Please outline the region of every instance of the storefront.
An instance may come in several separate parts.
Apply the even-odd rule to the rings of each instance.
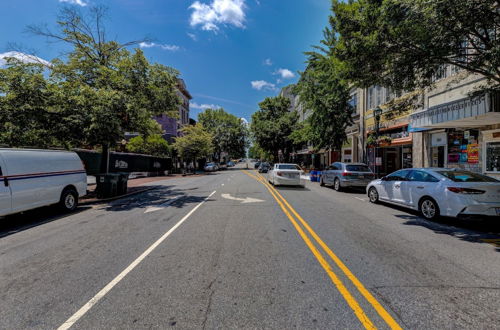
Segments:
[[[411,115],[411,126],[416,128],[427,129],[422,133],[426,142],[418,147],[424,148],[423,152],[428,160],[423,162],[425,166],[439,167],[460,168],[479,173],[484,173],[494,176],[500,176],[499,160],[500,148],[500,117],[498,95],[484,95],[472,98],[466,98],[433,107]]]
[[[412,146],[413,138],[412,134],[408,132],[408,124],[402,124],[380,129],[379,138],[378,142],[368,146],[367,151],[367,165],[379,176],[384,176],[400,169],[405,168],[411,168],[413,164],[413,148]]]

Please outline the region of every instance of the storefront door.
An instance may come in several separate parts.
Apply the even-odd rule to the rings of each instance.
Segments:
[[[386,154],[385,165],[386,174],[389,174],[401,168],[400,165],[400,158],[399,153],[397,148],[387,148],[385,154]]]
[[[431,166],[434,167],[444,167],[445,165],[445,146],[439,146],[435,147],[431,147]]]

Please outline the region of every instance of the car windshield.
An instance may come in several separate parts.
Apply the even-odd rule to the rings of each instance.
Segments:
[[[495,179],[487,176],[467,171],[438,171],[436,172],[440,174],[455,182],[497,182],[499,181]]]
[[[346,165],[346,169],[347,171],[356,172],[371,172],[371,171],[368,166],[364,165]]]
[[[300,170],[300,169],[297,165],[291,164],[285,164],[281,165],[278,165],[278,169],[285,170]]]
[[[207,163],[206,166],[212,166],[215,164],[213,163]]]

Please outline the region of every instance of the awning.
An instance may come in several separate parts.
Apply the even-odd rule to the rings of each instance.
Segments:
[[[492,125],[500,122],[500,112],[496,111],[492,105],[490,94],[484,94],[484,95],[472,98],[466,98],[456,101],[447,103],[432,107],[423,111],[417,112],[410,115],[410,121],[411,127],[415,129],[420,128],[471,128]]]

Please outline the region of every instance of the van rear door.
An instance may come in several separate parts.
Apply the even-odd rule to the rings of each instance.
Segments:
[[[8,179],[7,178],[7,170],[4,162],[0,153],[0,216],[6,215],[12,213],[12,204],[11,191]]]

